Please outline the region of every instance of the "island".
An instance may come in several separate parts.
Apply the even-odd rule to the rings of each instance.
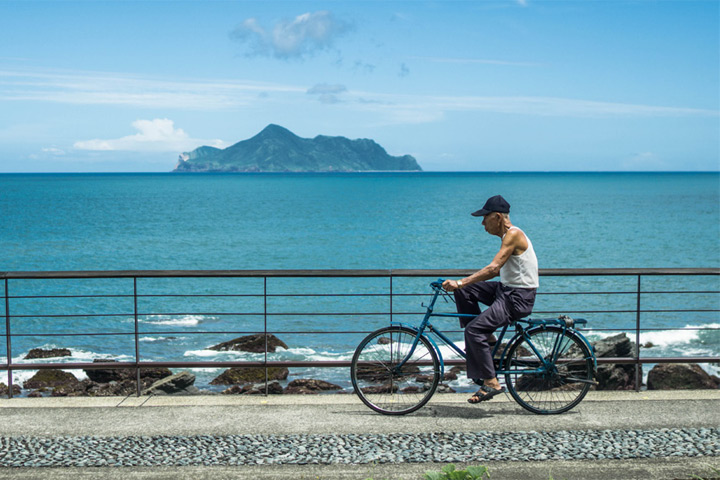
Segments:
[[[190,152],[185,152],[180,155],[178,163],[173,172],[352,172],[375,171],[423,171],[412,155],[392,156],[373,140],[365,139],[351,140],[341,136],[336,137],[319,135],[311,139],[299,137],[287,129],[278,125],[270,124],[254,137],[237,143],[224,149],[207,146],[202,146]]]

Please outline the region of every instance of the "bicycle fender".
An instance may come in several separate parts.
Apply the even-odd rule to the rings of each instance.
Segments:
[[[545,325],[539,325],[525,330],[525,332],[529,333],[550,328],[562,329],[576,335],[584,342],[592,356],[594,370],[597,371],[597,360],[595,354],[595,350],[585,337],[578,331],[574,329],[563,328],[556,325],[549,326]],[[508,342],[500,358],[505,360],[507,351],[511,347],[518,337],[522,337],[522,333],[516,333]]]
[[[444,361],[440,350],[437,344],[432,337],[423,334],[422,336],[431,343],[432,347],[434,348],[439,360],[441,369],[441,381],[444,376]],[[399,322],[391,322],[391,326],[399,326],[410,330],[418,334],[418,329],[412,325]]]
[[[597,370],[597,361],[595,353],[595,349],[585,337],[583,334],[576,330],[572,330],[572,332],[582,339],[581,340],[586,344],[586,345],[592,356],[594,365],[594,369]]]

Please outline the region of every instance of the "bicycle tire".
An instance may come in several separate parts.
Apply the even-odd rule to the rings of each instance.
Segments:
[[[537,414],[558,414],[568,411],[581,402],[593,384],[594,368],[593,356],[582,338],[572,332],[559,327],[545,326],[530,329],[525,332],[537,351],[531,348],[525,336],[519,336],[510,346],[504,362],[505,381],[511,395],[523,408]],[[548,360],[555,350],[559,352],[555,362],[546,369],[542,368],[543,362],[537,353]],[[527,370],[540,370],[531,373]]]
[[[389,415],[403,415],[413,412],[425,405],[433,395],[439,383],[441,372],[437,353],[427,338],[421,336],[411,358],[398,371],[397,367],[408,354],[417,335],[416,331],[406,327],[390,326],[371,333],[361,342],[354,353],[351,365],[351,379],[354,390],[363,403],[378,413]]]

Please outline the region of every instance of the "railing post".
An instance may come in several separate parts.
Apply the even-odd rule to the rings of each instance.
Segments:
[[[393,276],[391,272],[390,275],[390,324],[392,324],[393,320],[393,298],[394,300],[393,293]]]
[[[12,368],[11,344],[10,325],[9,305],[8,288],[8,279],[5,278],[4,286],[5,302],[5,306],[6,342],[8,373],[8,398],[13,398]]]
[[[134,321],[134,333],[135,351],[136,373],[136,393],[137,397],[141,396],[141,386],[139,362],[139,326],[138,313],[137,290],[137,277],[133,277],[133,281]]]
[[[263,290],[264,308],[264,339],[265,343],[264,354],[265,385],[265,396],[268,396],[269,392],[268,381],[268,367],[267,360],[268,344],[267,321],[267,276],[264,276]]]
[[[635,354],[635,388],[636,392],[639,392],[641,387],[640,362],[640,337],[641,319],[640,321],[641,313],[641,275],[638,273],[637,280],[637,288],[636,311],[636,331]]]

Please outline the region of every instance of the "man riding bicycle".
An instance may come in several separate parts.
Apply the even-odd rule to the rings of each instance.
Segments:
[[[461,324],[465,329],[465,343],[467,376],[483,386],[467,401],[471,403],[479,403],[505,391],[496,377],[491,350],[491,340],[495,330],[531,313],[539,284],[537,259],[531,241],[523,231],[512,225],[509,217],[510,205],[502,196],[496,195],[487,200],[482,209],[471,214],[477,217],[483,217],[482,225],[489,234],[501,237],[501,247],[490,264],[469,276],[458,280],[445,280],[443,288],[454,293],[458,313],[475,314],[471,321],[461,318]],[[487,309],[481,312],[479,303],[487,305]],[[499,275],[500,281],[487,281]]]

